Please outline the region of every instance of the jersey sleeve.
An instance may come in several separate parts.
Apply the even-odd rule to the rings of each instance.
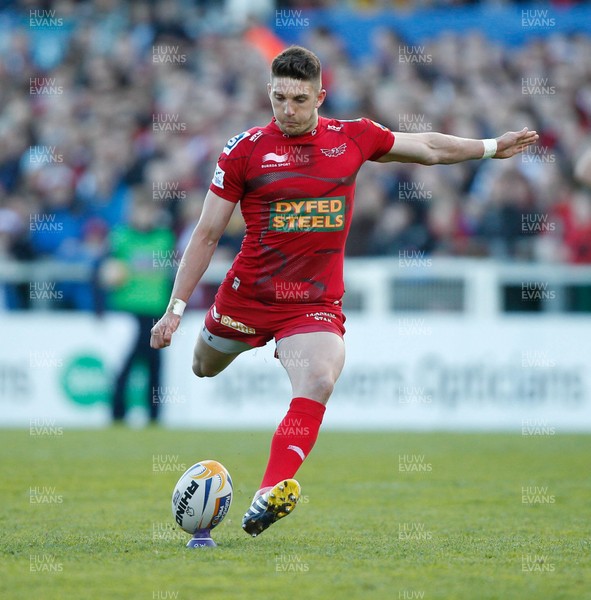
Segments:
[[[245,179],[244,175],[247,158],[240,144],[244,139],[250,136],[250,132],[246,131],[233,137],[228,141],[219,157],[209,189],[214,193],[224,199],[235,203],[239,202],[242,198],[244,194],[244,189]]]
[[[363,131],[362,135],[358,138],[361,145],[364,157],[368,160],[373,161],[377,160],[385,154],[391,149],[395,139],[394,134],[386,127],[376,122],[366,118],[360,119],[366,126]]]

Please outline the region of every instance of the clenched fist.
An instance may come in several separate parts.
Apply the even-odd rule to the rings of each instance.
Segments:
[[[171,312],[166,312],[162,318],[155,324],[151,331],[150,346],[155,349],[159,349],[167,347],[171,344],[172,336],[179,326],[182,317]]]

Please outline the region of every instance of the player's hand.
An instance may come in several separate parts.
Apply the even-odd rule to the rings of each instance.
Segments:
[[[508,132],[498,138],[497,139],[497,151],[493,158],[509,158],[524,151],[529,146],[535,143],[539,140],[539,136],[536,131],[531,131],[525,126],[520,132]]]
[[[171,312],[166,312],[162,318],[155,324],[151,331],[150,347],[156,349],[167,347],[171,344],[172,336],[179,326],[182,317]]]

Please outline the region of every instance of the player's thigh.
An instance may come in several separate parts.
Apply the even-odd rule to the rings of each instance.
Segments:
[[[213,377],[223,370],[244,350],[235,352],[222,352],[214,348],[207,343],[200,334],[195,345],[193,359],[193,372],[199,377]]]
[[[345,346],[343,338],[338,334],[327,331],[314,332],[298,334],[283,338],[277,343],[277,354],[291,381],[294,394],[312,398],[323,403],[327,401],[342,370],[345,358]]]

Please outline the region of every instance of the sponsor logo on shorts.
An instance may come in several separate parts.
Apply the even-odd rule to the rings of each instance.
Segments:
[[[338,197],[312,198],[285,200],[278,200],[271,203],[270,212],[269,229],[274,231],[289,232],[313,231],[320,232],[340,231],[344,229],[345,221],[345,196]]]
[[[251,335],[256,333],[255,328],[250,327],[236,320],[231,317],[226,315],[221,315],[221,324],[223,325],[241,332],[242,333]]]
[[[314,319],[318,321],[325,321],[331,323],[336,317],[335,313],[331,313],[322,311],[315,312],[306,314],[306,317]]]

